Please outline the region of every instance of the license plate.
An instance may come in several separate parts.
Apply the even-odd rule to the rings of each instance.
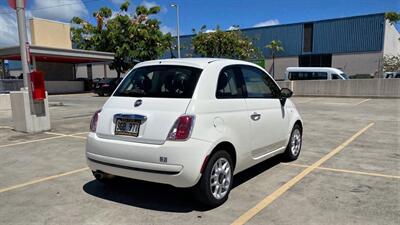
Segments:
[[[116,120],[115,131],[115,135],[125,135],[137,137],[139,133],[140,125],[140,121],[126,118],[117,118]]]

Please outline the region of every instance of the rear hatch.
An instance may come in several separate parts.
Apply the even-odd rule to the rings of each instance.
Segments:
[[[106,103],[103,107],[99,117],[96,133],[101,138],[113,139],[134,142],[157,144],[164,144],[169,132],[177,118],[186,112],[201,72],[200,69],[189,67],[167,65],[169,66],[149,66],[136,68],[125,78],[112,97]]]

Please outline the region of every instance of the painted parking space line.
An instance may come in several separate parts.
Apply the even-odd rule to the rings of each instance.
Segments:
[[[322,170],[323,170],[335,172],[346,173],[362,175],[372,176],[388,178],[393,179],[400,179],[400,176],[383,174],[377,173],[366,172],[350,170],[325,167],[320,166],[315,169]],[[307,165],[292,163],[281,163],[281,164],[289,166],[297,167],[301,167],[306,168],[310,166],[311,165]]]
[[[371,123],[366,126],[358,131],[344,142],[332,150],[316,162],[306,168],[300,173],[283,185],[277,189],[271,194],[267,196],[252,208],[243,214],[232,223],[232,225],[240,225],[244,224],[273,202],[305,177],[310,173],[320,166],[325,162],[341,151],[358,137],[375,124]]]
[[[65,137],[69,137],[83,139],[87,139],[86,137],[78,136],[83,134],[87,134],[90,132],[82,132],[71,134],[66,134],[51,132],[44,132],[47,134],[59,136]]]
[[[1,145],[0,144],[0,148],[15,146],[20,145],[31,143],[39,142],[44,141],[50,140],[54,139],[63,138],[63,136],[54,136],[52,137],[44,138],[27,141],[24,141],[16,143]]]
[[[83,132],[71,134],[67,135],[54,133],[50,132],[44,132],[47,134],[54,135],[56,136],[45,138],[37,139],[26,141],[25,141],[14,143],[2,145],[0,145],[0,148],[10,147],[15,146],[32,143],[44,141],[56,139],[67,137],[72,137],[76,138],[87,139],[84,137],[76,136],[74,135],[78,135],[83,134],[88,132]]]
[[[13,129],[13,127],[7,126],[0,126],[0,129]]]
[[[363,100],[353,105],[355,105],[356,106],[368,101],[372,100],[370,99],[367,99]]]
[[[61,177],[70,175],[75,174],[80,172],[85,171],[89,169],[88,167],[85,167],[83,168],[66,172],[59,174],[54,175],[38,179],[37,179],[27,182],[0,189],[0,193],[1,193],[14,190],[20,188],[35,184],[46,181],[54,179]]]

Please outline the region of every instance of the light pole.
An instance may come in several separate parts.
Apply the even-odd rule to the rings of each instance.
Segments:
[[[180,36],[179,29],[180,31],[179,26],[179,5],[177,4],[172,4],[169,6],[176,8],[176,15],[177,23],[176,21],[177,25],[176,23],[177,29],[177,46],[178,58],[181,58],[180,49]]]
[[[29,89],[30,91],[29,78],[29,63],[28,65],[29,57],[28,52],[27,48],[28,48],[27,36],[26,27],[25,8],[25,4],[23,0],[16,0],[17,23],[18,25],[19,42],[20,46],[21,62],[22,66],[23,78],[24,87]]]

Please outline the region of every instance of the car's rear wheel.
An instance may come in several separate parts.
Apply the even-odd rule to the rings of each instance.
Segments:
[[[227,199],[232,186],[233,180],[233,167],[232,160],[230,154],[223,150],[219,150],[210,157],[199,182],[196,186],[194,190],[196,199],[202,203],[209,206],[214,207],[218,206],[224,203]]]
[[[96,180],[104,184],[109,184],[114,180],[115,176],[110,174],[105,173],[101,171],[92,171],[92,173]]]
[[[98,95],[100,96],[104,96],[104,93],[103,92],[99,92]]]
[[[286,150],[283,155],[285,161],[293,161],[297,159],[300,153],[302,145],[302,130],[300,126],[301,125],[296,124],[293,128]]]

